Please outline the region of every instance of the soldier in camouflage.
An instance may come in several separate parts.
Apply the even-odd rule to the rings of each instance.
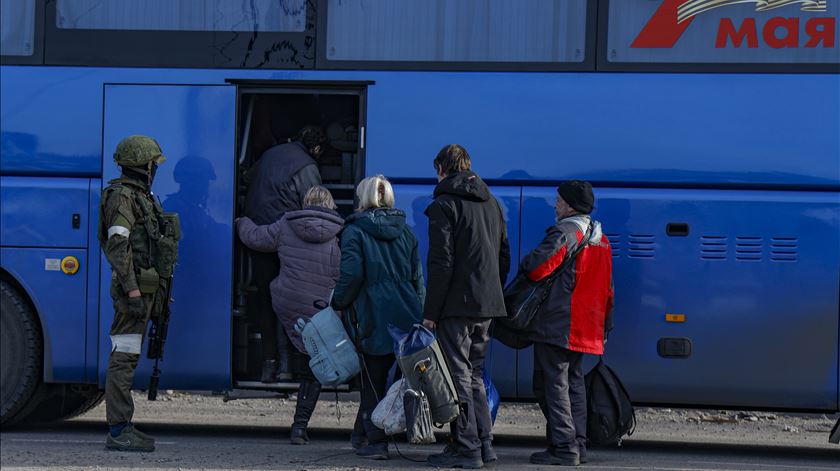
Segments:
[[[112,268],[110,292],[114,308],[114,317],[110,333],[112,347],[108,365],[105,395],[107,420],[110,428],[106,443],[106,449],[125,451],[154,451],[154,439],[136,429],[131,421],[135,407],[130,392],[147,325],[151,317],[159,314],[163,305],[170,300],[163,299],[177,258],[179,225],[175,213],[165,213],[159,203],[152,195],[151,188],[157,167],[165,160],[158,142],[149,137],[136,135],[123,139],[118,145],[113,159],[123,169],[120,178],[110,181],[101,198],[98,236],[104,253]]]

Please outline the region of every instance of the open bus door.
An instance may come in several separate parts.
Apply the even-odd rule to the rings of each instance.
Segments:
[[[236,216],[243,215],[245,199],[255,166],[265,151],[272,146],[286,143],[293,139],[304,126],[313,125],[323,127],[327,138],[322,154],[317,160],[322,183],[332,194],[341,214],[346,216],[353,212],[355,187],[364,175],[367,86],[374,84],[368,81],[329,81],[241,80],[233,79],[228,81],[238,86],[238,107],[236,169]],[[280,329],[271,329],[260,318],[266,314],[258,308],[265,302],[260,300],[257,288],[258,280],[272,279],[277,275],[276,268],[267,267],[265,262],[254,261],[257,256],[237,241],[234,245],[234,258],[233,361],[233,383],[236,388],[253,389],[290,390],[298,387],[297,378],[306,368],[301,364],[308,361],[308,357],[298,354],[290,344],[290,371],[292,378],[269,383],[260,382],[263,362],[263,345],[275,343],[265,340],[266,335],[282,336],[286,334]],[[267,334],[262,328],[274,331]],[[348,385],[343,385],[337,389],[346,389]],[[270,269],[270,273],[258,272]]]
[[[121,172],[111,156],[120,140],[129,135],[140,134],[151,136],[158,141],[167,160],[158,170],[152,190],[167,211],[176,211],[180,215],[182,235],[175,275],[171,323],[162,366],[160,389],[185,389],[222,390],[230,388],[231,348],[232,267],[235,148],[236,87],[229,85],[133,85],[107,84],[104,91],[103,156],[103,186]],[[99,343],[99,383],[103,386],[111,347],[109,333],[113,312],[109,291],[111,269],[103,255],[101,265]],[[134,388],[145,389],[148,385],[151,362],[145,358],[145,345],[135,377]]]

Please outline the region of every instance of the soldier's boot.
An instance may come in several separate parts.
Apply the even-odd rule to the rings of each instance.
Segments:
[[[132,429],[135,434],[141,438],[151,442],[153,446],[155,443],[155,439],[151,436],[141,431],[135,427],[133,423],[129,423],[127,427]]]
[[[307,431],[308,424],[316,406],[321,390],[321,385],[317,381],[305,379],[301,381],[299,389],[293,423],[291,428],[290,437],[291,444],[298,445],[304,445],[309,443],[309,439]]]
[[[126,426],[118,436],[114,437],[109,433],[106,439],[106,449],[114,451],[141,452],[151,452],[155,450],[155,445],[153,440],[148,440],[140,436],[134,427]]]

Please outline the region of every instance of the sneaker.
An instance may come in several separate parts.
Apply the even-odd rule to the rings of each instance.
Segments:
[[[448,446],[442,453],[430,455],[427,459],[427,463],[432,466],[440,468],[452,468],[475,469],[483,468],[484,464],[480,455],[472,456],[468,456],[457,452],[453,452]]]
[[[261,379],[261,383],[273,383],[277,382],[277,360],[265,360],[262,368]]]
[[[490,464],[496,462],[498,458],[492,445],[492,440],[485,440],[481,442],[481,458],[485,465]]]
[[[545,451],[537,452],[532,454],[529,461],[533,464],[546,465],[576,466],[580,465],[579,455],[570,453],[562,454],[556,454],[547,450]]]
[[[129,429],[140,438],[150,442],[154,445],[155,443],[155,439],[149,435],[145,433],[144,433],[135,427],[134,424],[130,423],[127,426],[128,430]]]
[[[306,428],[297,427],[293,426],[290,433],[290,443],[294,445],[309,445],[309,440],[308,434]]]
[[[136,433],[136,429],[127,426],[123,430],[117,437],[113,437],[109,432],[106,439],[106,449],[114,451],[147,452],[151,452],[155,450],[155,446],[154,442],[142,438]]]
[[[356,455],[362,458],[370,459],[375,460],[387,460],[389,459],[387,443],[382,443],[378,444],[369,444],[357,450]]]

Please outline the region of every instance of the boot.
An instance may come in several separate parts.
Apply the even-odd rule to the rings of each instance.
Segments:
[[[362,414],[360,410],[356,417],[353,429],[351,433],[351,446],[353,450],[357,451],[362,448],[368,445],[368,441],[366,433],[364,427],[364,422],[362,418]]]
[[[278,357],[276,372],[276,379],[279,381],[286,381],[291,380],[293,376],[291,373],[289,357],[289,351],[280,351]]]
[[[479,469],[485,466],[481,457],[480,453],[469,455],[461,453],[455,450],[454,446],[447,446],[442,453],[429,455],[426,462],[433,467],[443,468]]]
[[[575,466],[581,465],[578,453],[563,452],[563,453],[554,451],[549,448],[545,451],[532,453],[529,460],[531,464],[548,465]]]
[[[293,423],[291,428],[290,437],[290,442],[295,445],[304,445],[309,443],[309,439],[307,431],[308,423],[314,410],[321,391],[321,385],[317,381],[305,379],[300,383]]]
[[[275,383],[277,380],[277,360],[265,360],[263,364],[261,376],[261,383]]]
[[[481,441],[481,454],[482,460],[485,465],[496,462],[498,459],[492,444],[492,439],[487,439]]]

